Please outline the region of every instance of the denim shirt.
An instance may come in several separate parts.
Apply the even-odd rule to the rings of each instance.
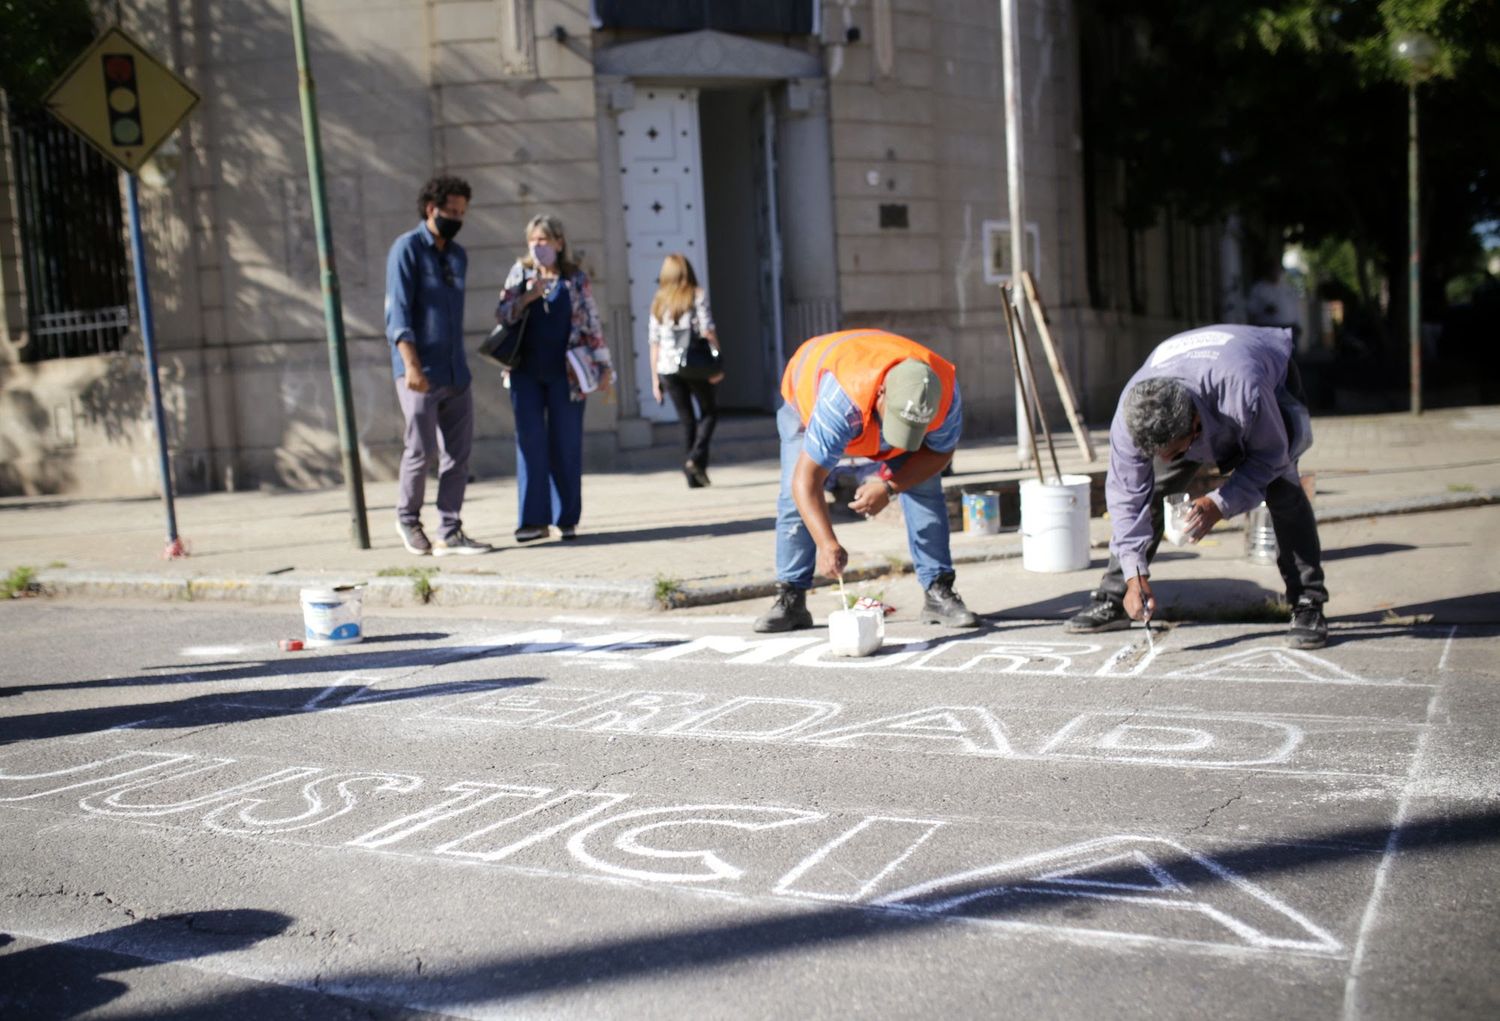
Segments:
[[[396,346],[400,340],[410,340],[431,386],[466,387],[471,381],[463,340],[464,293],[467,259],[464,249],[451,239],[441,251],[425,223],[395,239],[387,259],[385,306],[386,335],[390,343],[394,375],[399,378],[405,375],[404,363]]]

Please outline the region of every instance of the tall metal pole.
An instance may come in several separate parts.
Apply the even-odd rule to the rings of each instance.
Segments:
[[[1019,298],[1021,274],[1026,267],[1024,257],[1025,229],[1022,172],[1021,104],[1018,59],[1018,25],[1016,0],[1000,0],[1007,174],[1011,251],[1011,295],[1014,313],[1018,318],[1024,314]],[[1022,361],[1015,380],[1017,455],[1019,467],[1030,467],[1035,455],[1030,416],[1025,404],[1022,374],[1027,371]]]
[[[1413,415],[1420,415],[1422,410],[1421,293],[1420,217],[1419,204],[1419,139],[1417,83],[1414,77],[1409,83],[1408,109],[1409,133],[1408,156],[1409,299],[1409,332],[1410,410]]]
[[[290,0],[299,84],[299,93],[311,192],[314,226],[317,238],[327,337],[342,460],[351,516],[351,535],[357,549],[370,549],[370,543],[362,483],[362,471],[356,440],[356,429],[340,295],[327,207],[314,83],[310,69],[302,0]]]
[[[139,321],[146,361],[147,378],[156,435],[159,469],[166,520],[167,544],[165,555],[169,558],[186,555],[178,533],[168,452],[167,430],[159,380],[158,358],[156,353],[152,307],[140,214],[138,180],[135,174],[125,172],[129,231],[136,288]]]

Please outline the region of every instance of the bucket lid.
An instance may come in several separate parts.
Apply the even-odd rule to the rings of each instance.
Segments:
[[[300,598],[305,601],[324,602],[341,602],[351,599],[362,599],[363,589],[366,587],[362,584],[347,584],[338,586],[324,587],[310,587],[300,589]]]

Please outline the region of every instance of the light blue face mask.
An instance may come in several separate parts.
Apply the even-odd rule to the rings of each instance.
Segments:
[[[549,244],[539,243],[530,246],[530,253],[533,260],[540,266],[550,268],[556,263],[558,254],[556,249]]]

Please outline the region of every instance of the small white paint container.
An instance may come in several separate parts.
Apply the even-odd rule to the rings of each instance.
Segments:
[[[885,630],[885,612],[883,607],[864,609],[849,609],[833,611],[828,615],[830,655],[843,657],[863,657],[871,655],[881,647]]]
[[[1164,527],[1164,537],[1175,546],[1185,546],[1191,544],[1191,540],[1185,531],[1187,514],[1191,511],[1192,503],[1188,493],[1175,493],[1163,497]]]
[[[364,590],[363,585],[344,585],[328,588],[304,588],[299,591],[304,621],[304,646],[317,647],[354,644],[362,641],[362,602]]]

